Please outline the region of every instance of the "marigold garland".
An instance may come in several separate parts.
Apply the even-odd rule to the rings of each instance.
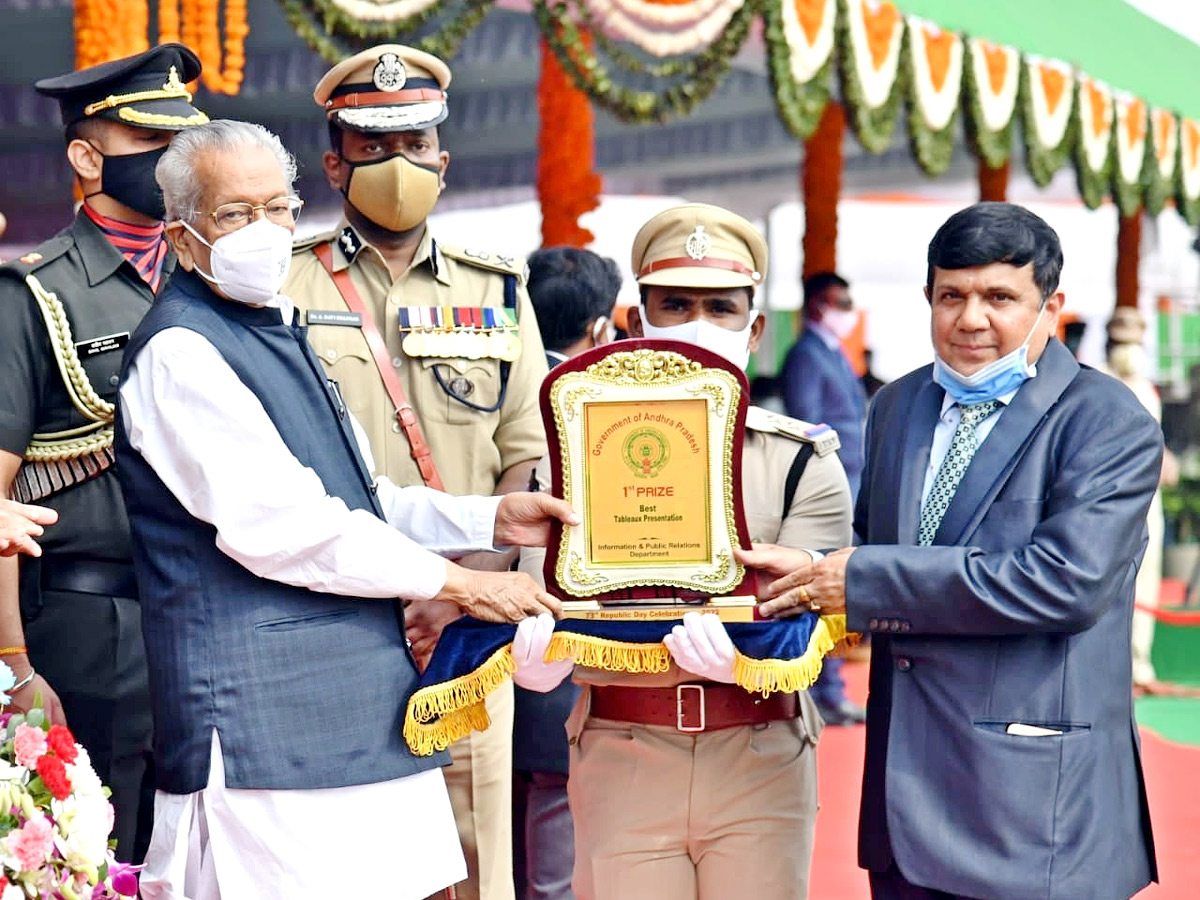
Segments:
[[[543,39],[540,47],[541,69],[538,90],[539,119],[537,188],[542,215],[542,242],[544,246],[562,245],[582,247],[594,240],[594,234],[578,225],[579,216],[598,207],[602,179],[593,171],[594,159],[593,112],[588,97],[571,83],[553,51]]]
[[[157,11],[157,18],[159,38],[159,43],[176,43],[181,41],[181,35],[180,31],[181,25],[180,0],[159,0]]]
[[[1156,216],[1164,208],[1166,201],[1173,193],[1178,149],[1178,119],[1167,110],[1155,109],[1150,112],[1150,124],[1143,164],[1142,179],[1144,194],[1143,198],[1146,211],[1152,216]]]
[[[385,22],[367,22],[356,19],[326,0],[278,0],[290,25],[312,50],[329,63],[334,64],[382,39],[408,44],[445,60],[451,59],[457,52],[463,41],[480,23],[494,4],[494,0],[441,0],[406,20]],[[414,32],[435,19],[437,24],[432,31],[418,38]]]
[[[1053,113],[1064,102],[1073,107],[1075,91],[1072,77],[1030,58],[1022,61],[1021,70],[1020,101],[1027,167],[1034,182],[1041,187],[1047,186],[1056,173],[1067,161],[1075,144],[1075,134],[1077,130],[1076,116],[1067,114],[1065,129],[1058,143],[1052,146],[1045,145],[1040,138],[1037,127],[1038,115],[1035,110],[1034,87],[1030,68],[1036,65],[1042,78],[1047,80],[1044,100],[1054,105]]]
[[[669,85],[656,91],[630,89],[614,84],[617,75],[589,48],[582,46],[578,27],[565,0],[534,0],[533,12],[542,35],[559,60],[570,79],[595,102],[623,121],[641,122],[662,121],[687,112],[710,95],[727,73],[732,60],[746,39],[752,21],[758,10],[758,0],[747,0],[733,15],[719,37],[702,53],[695,57],[694,76]]]
[[[834,64],[832,51],[809,80],[802,82],[797,79],[792,62],[793,50],[785,32],[784,16],[788,14],[783,5],[788,3],[796,14],[805,39],[811,42],[824,21],[815,17],[823,14],[824,0],[764,0],[762,11],[768,55],[768,71],[781,119],[792,134],[802,140],[807,140],[816,130],[830,96],[830,75]],[[836,4],[832,13],[836,20]]]
[[[1106,86],[1082,75],[1076,79],[1076,93],[1074,115],[1076,125],[1074,148],[1075,166],[1079,190],[1085,205],[1091,209],[1097,209],[1108,195],[1114,165],[1111,134],[1115,119],[1112,93]]]
[[[1180,118],[1179,125],[1178,153],[1175,169],[1175,195],[1176,205],[1181,214],[1190,225],[1200,224],[1200,123],[1190,119]]]
[[[964,67],[965,128],[969,146],[982,163],[993,170],[1006,166],[1012,151],[1013,129],[1017,116],[1021,65],[1019,53],[1014,50],[978,39],[966,40],[967,57]],[[986,85],[980,82],[977,66],[986,73]],[[999,128],[995,119],[1004,118]]]
[[[1121,217],[1133,216],[1143,207],[1145,160],[1153,155],[1153,146],[1149,123],[1149,111],[1145,103],[1137,98],[1117,97],[1114,107],[1114,122],[1111,132],[1110,157],[1112,161],[1112,192]]]
[[[905,39],[900,13],[891,2],[883,2],[875,9],[869,8],[865,0],[839,0],[838,35],[839,73],[843,100],[849,106],[850,121],[860,142],[869,153],[878,154],[885,152],[890,144],[906,79],[904,67],[897,64],[889,86],[883,91],[887,70],[894,53],[902,53]],[[860,22],[863,28],[867,59],[863,59],[855,43],[855,24]],[[870,91],[860,75],[860,67],[879,79]],[[868,100],[868,93],[881,93],[880,101],[872,105]],[[893,46],[898,32],[900,44],[899,51]]]
[[[149,13],[146,0],[76,0],[74,18],[76,68],[83,68],[141,52],[148,48],[148,29]]]
[[[805,214],[805,227],[802,239],[802,261],[804,278],[822,271],[835,271],[837,267],[836,249],[838,224],[837,209],[843,174],[843,141],[847,118],[843,107],[838,102],[830,102],[825,107],[818,126],[812,136],[805,142],[805,155],[801,175],[801,188]]]
[[[904,45],[900,66],[906,71],[909,135],[911,148],[922,170],[929,176],[941,175],[949,167],[956,143],[955,128],[957,122],[965,55],[961,38],[952,32],[934,31],[918,19],[910,17],[906,20]],[[944,117],[944,124],[931,120],[931,113]]]

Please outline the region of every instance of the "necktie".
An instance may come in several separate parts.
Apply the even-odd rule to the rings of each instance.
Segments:
[[[976,427],[1001,404],[996,399],[981,403],[968,405],[960,405],[961,417],[952,439],[951,445],[939,469],[921,515],[918,538],[919,545],[926,546],[931,544],[943,517],[978,447],[975,432]]]

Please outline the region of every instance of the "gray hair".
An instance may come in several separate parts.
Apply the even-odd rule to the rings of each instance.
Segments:
[[[215,120],[205,124],[186,128],[176,134],[155,169],[156,180],[163,193],[168,222],[178,220],[192,222],[196,218],[203,187],[196,175],[197,164],[200,156],[209,151],[229,152],[257,147],[269,150],[276,158],[290,189],[297,177],[296,159],[286,150],[277,136],[258,124],[233,120]]]

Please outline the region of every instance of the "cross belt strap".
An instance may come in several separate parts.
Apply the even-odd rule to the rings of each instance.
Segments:
[[[332,249],[330,243],[322,243],[314,247],[314,252],[328,273],[350,310],[360,316],[361,328],[386,391],[395,410],[396,419],[410,446],[412,458],[416,463],[425,484],[432,489],[444,491],[444,486],[413,410],[393,369],[390,355],[379,329],[353,283],[348,269],[334,271]]]

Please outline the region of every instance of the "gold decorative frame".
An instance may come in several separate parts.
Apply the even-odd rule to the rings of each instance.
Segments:
[[[637,341],[599,347],[556,369],[541,390],[556,492],[583,514],[583,524],[559,530],[556,554],[552,537],[546,568],[548,586],[563,598],[595,598],[601,603],[661,603],[666,588],[694,598],[725,596],[740,586],[747,574],[733,556],[733,548],[745,543],[745,526],[740,501],[740,452],[746,402],[745,376],[718,357],[697,347],[667,341]],[[669,543],[670,547],[702,547],[693,558],[662,561],[635,559],[631,529],[684,530],[690,537],[704,533],[703,542]],[[612,484],[613,494],[593,483],[590,473],[615,471],[619,452],[629,483],[646,484],[660,480],[676,489],[682,481],[693,489],[685,498],[683,490],[647,508],[627,485]],[[657,428],[664,429],[646,440],[662,447],[657,469],[647,460],[638,473],[630,442]],[[660,505],[688,514],[612,516],[602,527],[594,510],[623,507],[656,510]],[[588,442],[589,422],[611,423],[598,441]],[[599,544],[594,537],[627,532],[626,544]],[[629,545],[630,559],[598,559],[601,547],[623,554]],[[621,415],[632,408],[661,410],[653,421],[650,414]],[[677,446],[673,453],[686,459],[666,465],[670,458],[665,441]],[[707,496],[696,502],[696,480],[708,485]],[[687,422],[703,421],[705,427],[688,430]],[[703,507],[703,522],[694,512]],[[692,551],[676,550],[676,558]],[[672,524],[649,524],[669,519]],[[691,454],[678,452],[685,445]]]

